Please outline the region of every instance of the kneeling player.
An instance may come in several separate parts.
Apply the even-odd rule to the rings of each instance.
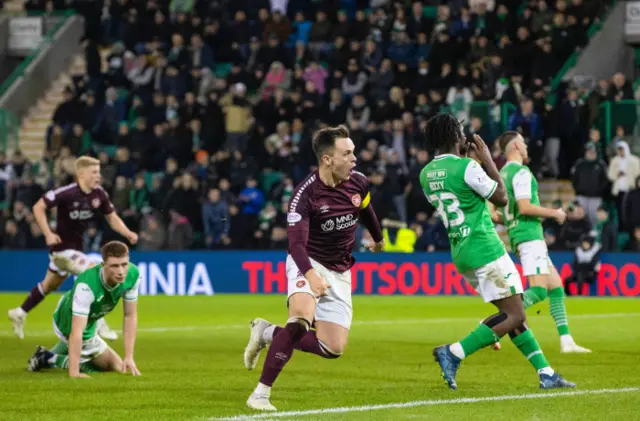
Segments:
[[[35,219],[45,236],[47,244],[50,248],[50,263],[44,280],[36,285],[28,295],[21,306],[10,310],[8,314],[15,333],[22,340],[24,336],[24,327],[28,313],[45,299],[46,295],[58,289],[70,274],[77,275],[95,265],[83,252],[83,236],[89,222],[99,213],[103,214],[109,225],[134,245],[139,237],[129,230],[117,214],[106,192],[100,185],[100,162],[95,158],[84,156],[77,159],[75,163],[77,182],[47,192],[32,208]],[[98,334],[106,339],[113,340],[117,339],[117,333],[109,328],[104,320],[99,320],[98,325]],[[54,232],[49,225],[46,210],[56,208],[56,228]]]
[[[245,367],[250,370],[255,367],[261,350],[270,343],[259,384],[249,398],[246,404],[252,409],[268,411],[277,410],[270,402],[271,387],[295,349],[331,359],[340,357],[345,349],[352,318],[351,283],[351,268],[354,262],[351,251],[355,242],[355,231],[357,222],[360,217],[376,243],[371,247],[371,251],[383,251],[384,243],[378,220],[370,203],[367,178],[362,174],[352,170],[355,166],[354,145],[346,128],[340,127],[320,130],[313,139],[313,148],[319,160],[319,168],[296,187],[290,204],[288,217],[289,254],[286,259],[289,317],[286,326],[281,328],[261,319],[255,319],[252,323],[251,334],[244,356]],[[316,331],[310,330],[314,323]]]
[[[59,368],[68,370],[70,377],[88,377],[86,372],[103,371],[116,371],[125,372],[130,370],[133,375],[140,375],[133,358],[137,326],[137,304],[139,281],[139,272],[137,267],[129,261],[129,251],[124,243],[113,241],[103,246],[102,251],[103,263],[80,274],[72,289],[63,295],[53,315],[53,328],[60,341],[51,350],[38,346],[34,354],[29,360],[28,371],[39,371],[46,368]],[[125,356],[124,361],[96,333],[97,322],[116,307],[121,297],[124,301],[124,342]]]

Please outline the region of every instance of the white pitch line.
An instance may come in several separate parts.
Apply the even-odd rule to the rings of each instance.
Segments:
[[[406,319],[386,320],[354,321],[352,325],[366,326],[408,324],[422,324],[427,325],[431,324],[476,322],[480,319],[477,317],[464,317],[462,318],[440,318],[418,319]],[[138,328],[138,333],[155,333],[172,332],[195,331],[217,331],[222,330],[245,329],[249,328],[249,323],[241,324],[214,325],[208,326],[204,325],[198,326],[179,326]],[[578,319],[602,319],[628,317],[639,317],[640,313],[599,313],[597,314],[582,314],[570,316],[569,320]],[[38,330],[30,331],[26,329],[26,336],[48,336],[52,334],[52,330]],[[7,336],[13,336],[13,332],[9,330],[0,330],[0,337]],[[536,318],[549,317],[548,315],[532,315],[527,318]]]
[[[568,396],[595,395],[604,394],[612,394],[634,392],[640,392],[640,387],[627,387],[629,388],[583,390],[579,390],[562,392],[540,393],[535,393],[516,395],[507,395],[488,397],[463,398],[436,400],[426,400],[397,403],[343,407],[339,407],[299,411],[293,411],[270,413],[265,413],[254,415],[242,415],[226,417],[213,417],[207,419],[210,421],[238,421],[271,420],[278,418],[292,417],[296,418],[301,416],[334,414],[356,412],[373,411],[391,409],[399,409],[429,406],[472,403],[534,399],[543,399]]]

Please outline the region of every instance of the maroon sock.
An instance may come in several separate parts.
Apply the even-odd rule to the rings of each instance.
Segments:
[[[22,309],[27,313],[41,302],[45,298],[46,294],[42,290],[41,284],[37,284],[31,291],[21,306]]]
[[[308,331],[298,342],[295,346],[295,349],[303,352],[310,353],[329,359],[334,359],[339,357],[339,354],[334,354],[324,346],[318,339],[315,331]],[[274,338],[283,328],[275,327],[274,332]]]
[[[304,335],[309,329],[299,322],[288,322],[285,327],[280,329],[276,335],[274,331],[274,337],[265,359],[263,369],[260,380],[261,383],[267,386],[272,386],[281,371],[292,356],[295,345]]]

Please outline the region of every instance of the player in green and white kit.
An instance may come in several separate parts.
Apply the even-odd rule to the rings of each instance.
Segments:
[[[496,342],[501,337],[508,334],[516,346],[535,368],[539,376],[540,388],[576,387],[573,383],[566,381],[551,368],[527,324],[522,298],[522,285],[517,271],[494,228],[487,200],[498,206],[504,206],[507,202],[506,190],[486,145],[480,137],[475,135],[469,147],[474,150],[487,169],[486,173],[479,164],[470,158],[460,156],[460,150],[465,138],[460,123],[450,114],[439,114],[428,121],[425,130],[427,149],[435,158],[422,169],[420,176],[420,183],[428,199],[438,212],[448,232],[451,245],[453,262],[469,284],[473,286],[485,302],[491,302],[500,310],[489,317],[465,338],[453,344],[436,347],[432,352],[442,370],[442,375],[451,389],[457,389],[455,377],[461,361],[473,353]]]
[[[528,278],[529,288],[523,295],[525,309],[549,297],[550,312],[555,322],[560,338],[561,353],[584,353],[592,351],[576,344],[569,331],[565,302],[565,296],[561,278],[549,257],[542,229],[541,218],[554,218],[561,224],[566,220],[566,214],[563,209],[548,209],[540,206],[537,181],[525,164],[528,160],[528,148],[522,136],[513,130],[502,134],[497,140],[508,161],[500,172],[506,186],[508,201],[502,208],[502,212],[493,212],[492,218],[494,222],[504,224],[507,228],[512,250],[517,253],[521,261],[524,275]]]
[[[102,247],[103,263],[81,273],[76,280],[72,289],[63,295],[53,315],[53,328],[60,341],[51,350],[38,346],[34,354],[29,361],[29,371],[38,371],[45,368],[55,368],[68,369],[70,377],[88,377],[86,372],[103,371],[117,371],[125,373],[130,370],[133,375],[140,375],[133,358],[137,326],[137,304],[139,281],[139,269],[129,261],[128,247],[123,243],[113,240]],[[124,300],[124,344],[125,356],[124,360],[113,350],[96,333],[97,322],[116,307],[121,298]]]

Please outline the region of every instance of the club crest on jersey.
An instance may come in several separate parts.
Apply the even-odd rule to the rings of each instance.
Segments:
[[[92,207],[96,209],[100,207],[101,202],[99,198],[96,198],[91,201],[91,203]]]
[[[305,280],[299,280],[298,282],[297,280],[296,287],[299,288],[303,288],[305,286],[306,282]]]
[[[354,194],[351,199],[354,206],[359,207],[361,204],[362,200],[360,195],[358,194]]]

